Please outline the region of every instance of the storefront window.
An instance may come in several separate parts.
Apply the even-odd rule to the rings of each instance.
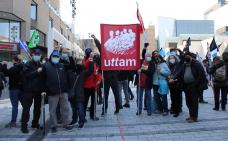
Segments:
[[[9,35],[9,20],[6,20],[0,19],[0,41],[3,42],[10,42]]]
[[[10,42],[12,43],[19,42],[20,36],[20,22],[7,20],[1,19],[0,20],[0,42]]]
[[[20,38],[20,23],[19,22],[11,21],[10,22],[10,40],[12,41],[19,42]]]

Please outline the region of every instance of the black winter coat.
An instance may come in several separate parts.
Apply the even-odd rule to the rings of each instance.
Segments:
[[[40,74],[37,70],[40,67],[42,67],[40,62],[37,62],[39,63],[32,61],[34,60],[32,60],[28,62],[24,65],[22,73],[23,77],[23,91],[26,93],[40,93],[45,90],[44,87],[45,89],[44,81],[45,83],[44,78],[44,77],[41,72]]]
[[[182,67],[178,73],[174,78],[174,79],[178,79],[183,85],[184,90],[186,87],[190,87],[196,89],[198,89],[200,91],[205,90],[207,86],[207,81],[206,77],[205,72],[202,65],[197,61],[196,60],[192,60],[191,64],[191,68],[195,81],[191,84],[185,84],[184,81],[184,76],[185,72],[186,64],[183,64]]]
[[[5,75],[9,77],[9,90],[13,90],[17,89],[22,90],[23,84],[23,80],[22,82],[23,77],[22,76],[23,64],[21,63],[17,64],[14,64],[11,68],[7,69],[6,67]]]
[[[43,73],[45,77],[45,82],[47,94],[50,96],[59,95],[59,94],[68,92],[69,88],[67,76],[67,74],[65,70],[64,65],[60,63],[56,64],[54,64],[50,62],[49,62],[45,64],[43,68]]]

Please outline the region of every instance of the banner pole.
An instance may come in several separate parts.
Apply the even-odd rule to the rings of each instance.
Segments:
[[[104,111],[104,115],[106,115],[106,110],[105,103],[105,99],[104,86],[104,74],[103,73],[104,73],[102,69],[102,84],[103,88],[102,87],[103,99],[103,109],[102,110]]]
[[[95,93],[94,104],[94,120],[96,117],[96,110],[97,98],[97,89],[95,89]]]
[[[137,107],[138,116],[140,116],[139,107],[139,105],[140,101],[139,103],[140,91],[140,72],[138,72],[138,83],[137,96],[137,104],[138,102]]]

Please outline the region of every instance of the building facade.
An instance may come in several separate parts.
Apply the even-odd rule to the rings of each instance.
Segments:
[[[167,47],[166,44],[167,39],[172,38],[179,37],[182,35],[184,35],[189,34],[193,36],[197,35],[202,36],[200,35],[210,34],[214,34],[214,24],[213,20],[177,20],[173,18],[161,17],[159,17],[158,22],[158,48],[165,48]],[[170,43],[171,46],[175,46],[178,44],[174,43]]]
[[[60,11],[59,13],[60,5],[60,0],[1,0],[0,3],[0,60],[11,60],[13,55],[21,53],[26,59],[26,52],[18,47],[18,43],[20,39],[28,43],[31,37],[34,30],[37,30],[39,33],[40,42],[37,47],[42,50],[43,56],[48,56],[53,49],[61,47],[65,47],[71,49],[72,51],[76,50],[75,47],[77,47],[74,42],[74,35],[71,29],[68,25],[64,23],[60,16]]]

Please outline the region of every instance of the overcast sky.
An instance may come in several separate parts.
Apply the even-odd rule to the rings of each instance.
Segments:
[[[93,33],[98,36],[100,36],[100,23],[113,24],[127,24],[138,23],[136,15],[136,11],[137,7],[136,2],[140,3],[139,4],[139,9],[146,27],[151,24],[156,25],[157,23],[157,17],[162,16],[168,17],[172,17],[178,19],[203,19],[203,13],[210,7],[214,4],[216,4],[217,0],[76,0],[76,22],[75,29],[76,33],[85,38],[88,37],[88,33]],[[65,5],[63,7],[65,8],[64,12],[69,12],[69,7]],[[68,16],[64,16],[65,20],[69,21],[70,17]],[[65,2],[70,0],[62,0]]]

